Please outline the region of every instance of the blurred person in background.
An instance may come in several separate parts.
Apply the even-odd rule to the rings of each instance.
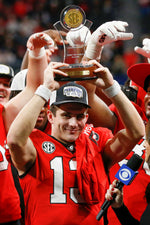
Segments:
[[[29,57],[29,65],[28,70],[27,83],[26,87],[22,92],[12,99],[8,101],[4,105],[0,104],[0,151],[0,188],[0,225],[5,223],[13,225],[20,225],[21,213],[19,196],[15,187],[11,169],[10,154],[8,154],[8,148],[6,142],[6,135],[8,131],[10,125],[19,111],[23,106],[31,97],[35,89],[40,83],[43,79],[43,73],[44,69],[47,64],[46,55],[43,46],[52,44],[51,38],[47,34],[41,33],[28,38],[27,46],[30,50]],[[4,70],[2,71],[9,74],[9,66],[6,71]],[[37,65],[40,65],[40,67],[37,68]]]
[[[14,76],[14,72],[12,67],[2,64],[0,64],[0,104],[4,105],[8,102],[10,94],[10,89],[11,81]]]

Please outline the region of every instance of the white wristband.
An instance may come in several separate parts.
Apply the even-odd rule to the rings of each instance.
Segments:
[[[48,100],[49,100],[51,96],[51,92],[48,88],[43,85],[40,85],[35,92],[35,95],[37,95],[41,97],[48,102]]]
[[[115,80],[113,84],[113,85],[108,88],[102,90],[105,95],[109,98],[111,98],[115,96],[120,92],[121,88],[118,82]]]
[[[26,49],[29,51],[29,55],[33,58],[39,59],[40,58],[44,56],[45,54],[45,49],[43,46],[42,48],[34,49],[35,50]]]

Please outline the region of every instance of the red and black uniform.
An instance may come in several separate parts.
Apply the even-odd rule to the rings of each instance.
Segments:
[[[94,128],[90,125],[87,125],[74,144],[66,146],[54,138],[38,130],[34,130],[31,134],[30,137],[37,151],[36,161],[32,167],[27,173],[20,177],[20,183],[24,194],[25,206],[25,219],[26,225],[32,224],[33,225],[52,225],[50,224],[65,225],[77,224],[84,225],[90,224],[94,225],[103,224],[103,218],[100,222],[96,220],[96,216],[100,209],[100,207],[104,200],[106,191],[109,185],[107,175],[104,168],[102,157],[105,145],[108,139],[112,138],[112,132],[105,128]]]
[[[5,153],[4,142],[6,139],[6,134],[3,119],[2,115],[3,107],[4,106],[0,105],[0,224],[18,220],[21,218],[20,202],[18,193],[17,192],[15,187],[13,178],[11,170],[11,164],[7,161]]]
[[[124,199],[124,203],[133,217],[139,221],[147,205],[145,197],[145,190],[147,185],[150,181],[150,171],[148,166],[146,162],[143,162],[141,166],[138,171],[138,175],[137,176],[129,186],[124,185],[126,186],[123,187]],[[145,143],[144,136],[139,142],[133,149],[125,159],[120,162],[116,164],[111,168],[109,174],[110,174],[110,178],[111,184],[114,179],[116,179],[115,176],[122,164],[127,162],[132,156],[135,153],[139,155],[144,159],[145,159],[145,148],[144,141]],[[115,214],[111,208],[111,206],[108,210],[108,217],[109,225],[121,225]],[[114,133],[118,132],[119,130],[124,128],[124,127],[121,121],[115,106],[111,104],[110,108],[116,115],[118,120],[117,121]],[[145,124],[147,121],[145,114],[141,108],[136,104],[132,102],[141,116],[142,119]]]

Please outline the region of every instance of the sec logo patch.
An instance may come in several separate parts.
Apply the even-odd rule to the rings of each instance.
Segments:
[[[49,154],[53,153],[55,150],[55,145],[53,143],[49,142],[43,142],[42,147],[42,148],[44,151],[45,152]]]

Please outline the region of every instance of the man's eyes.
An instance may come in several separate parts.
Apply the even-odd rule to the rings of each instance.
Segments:
[[[85,118],[85,115],[83,114],[81,114],[77,116],[78,121],[79,120]]]
[[[10,84],[8,83],[3,83],[4,86],[8,88],[10,87]]]
[[[63,116],[66,118],[71,118],[71,116],[67,114]]]

